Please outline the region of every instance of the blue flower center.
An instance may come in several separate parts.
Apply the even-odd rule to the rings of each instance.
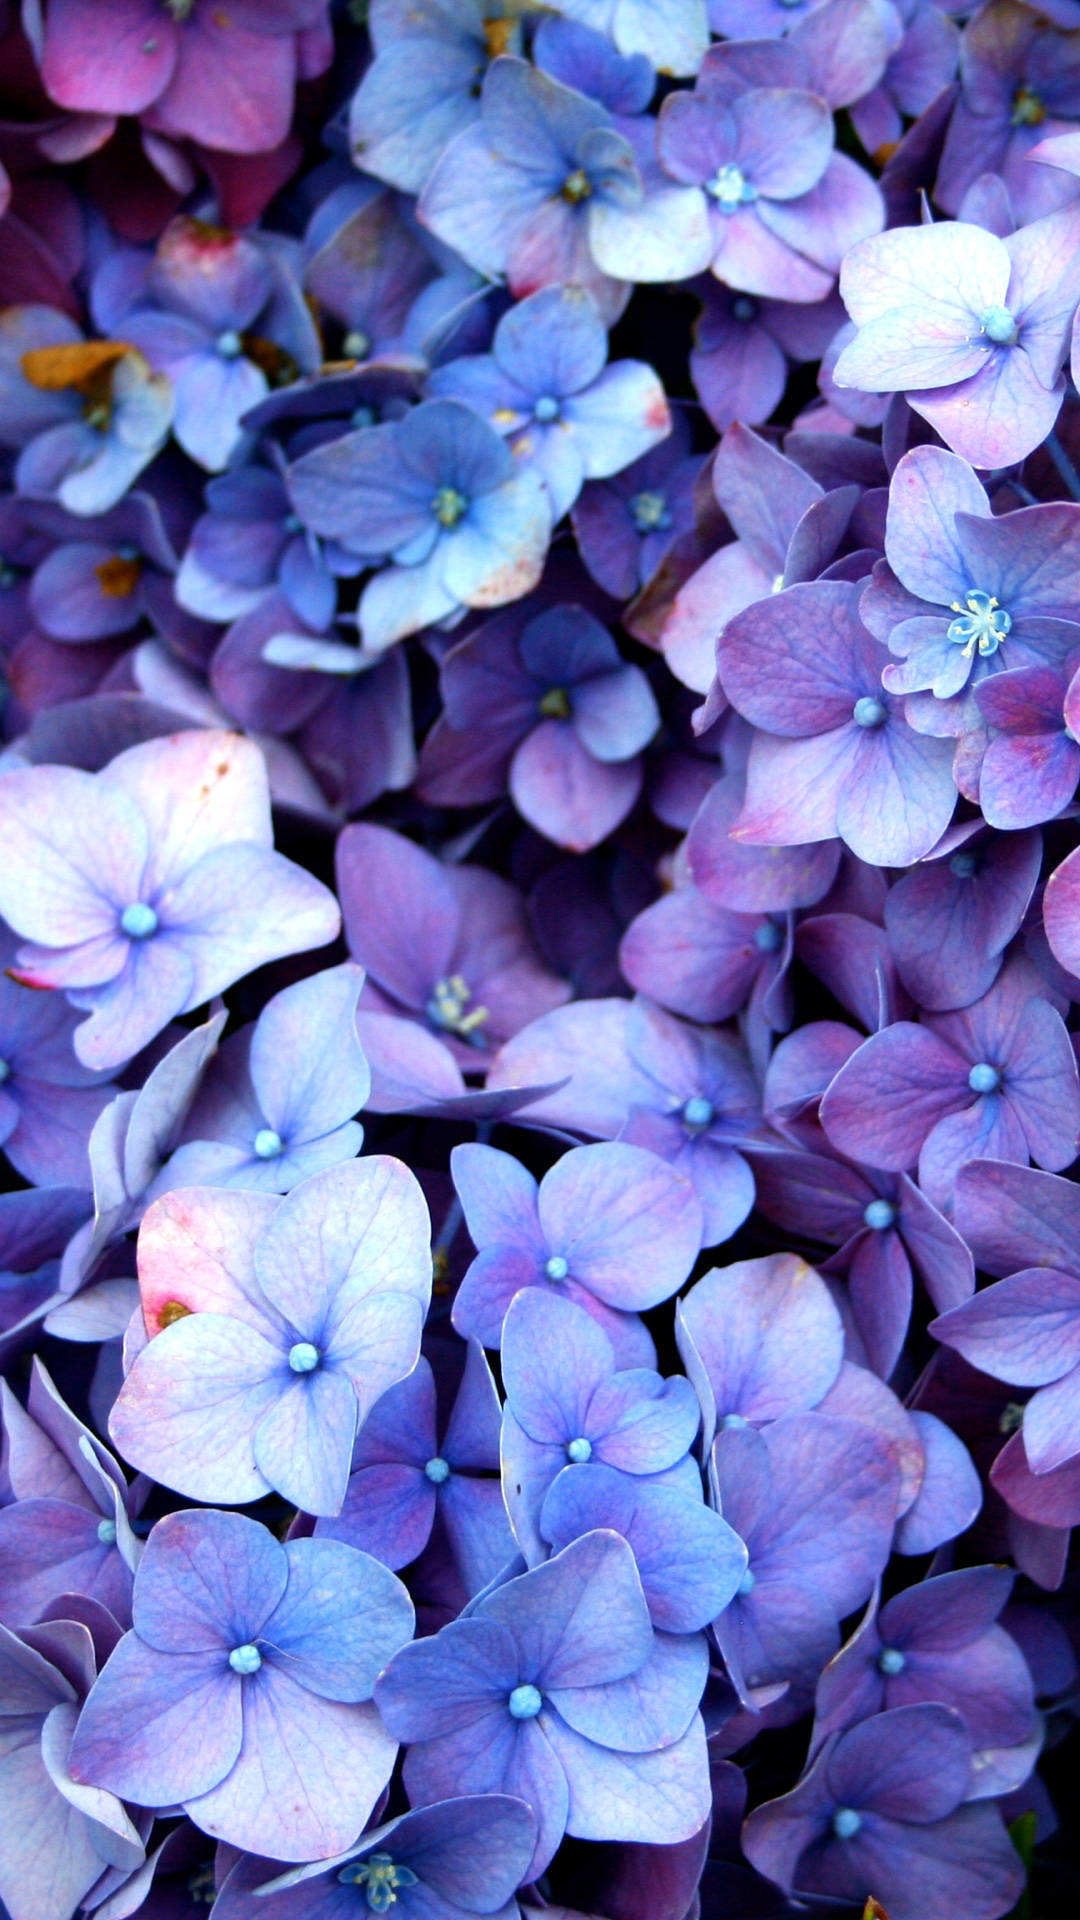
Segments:
[[[349,424],[354,428],[365,428],[376,424],[376,414],[372,407],[362,404],[352,412]]]
[[[863,1213],[864,1224],[875,1231],[885,1231],[892,1227],[896,1218],[896,1209],[891,1202],[883,1198],[877,1198],[867,1204]]]
[[[337,1879],[340,1884],[363,1888],[368,1908],[377,1913],[386,1912],[392,1904],[396,1903],[398,1890],[419,1885],[418,1877],[411,1869],[395,1863],[389,1854],[380,1852],[369,1855],[366,1859],[349,1863],[338,1872]]]
[[[342,344],[345,357],[358,360],[366,358],[371,348],[370,336],[361,329],[353,329],[346,333]]]
[[[859,1831],[862,1825],[862,1816],[853,1808],[841,1807],[835,1811],[832,1821],[832,1829],[837,1838],[845,1840],[853,1838]]]
[[[754,946],[763,953],[772,953],[778,951],[782,945],[784,936],[781,928],[774,921],[765,921],[755,930],[754,939]]]
[[[737,1413],[729,1413],[720,1418],[719,1425],[722,1431],[733,1431],[745,1429],[748,1425],[748,1421],[741,1415]]]
[[[644,490],[632,496],[629,502],[629,508],[637,530],[643,534],[670,527],[672,520],[665,495],[659,491]]]
[[[556,397],[549,395],[543,395],[536,399],[533,409],[534,418],[542,424],[549,424],[558,418],[561,410],[561,403]]]
[[[9,1078],[11,1072],[11,1065],[5,1060],[0,1057],[0,1086]]]
[[[10,589],[16,584],[17,576],[16,572],[4,559],[0,557],[0,591],[6,591]]]
[[[906,1657],[902,1651],[893,1647],[884,1647],[878,1656],[877,1663],[878,1669],[883,1675],[896,1677],[906,1668]]]
[[[684,1124],[691,1132],[699,1132],[709,1127],[715,1116],[715,1109],[713,1104],[706,1096],[696,1095],[687,1099],[681,1110],[681,1116]]]
[[[449,1464],[445,1459],[439,1456],[434,1456],[425,1463],[424,1472],[426,1477],[433,1486],[443,1485],[449,1479],[451,1471]]]
[[[426,1009],[427,1015],[433,1025],[470,1039],[489,1017],[488,1008],[481,1006],[469,1008],[471,991],[461,973],[440,978],[435,984]]]
[[[756,1577],[748,1567],[743,1574],[736,1591],[739,1596],[746,1597],[752,1593],[756,1585]]]
[[[233,1648],[228,1655],[228,1664],[235,1673],[242,1676],[250,1676],[259,1670],[262,1664],[262,1657],[256,1645],[250,1643],[246,1643]]]
[[[195,0],[164,0],[166,9],[173,19],[182,22],[189,17],[194,8]]]
[[[532,1719],[539,1714],[543,1703],[541,1693],[535,1685],[526,1683],[515,1687],[510,1694],[508,1700],[508,1708],[512,1717],[518,1720]]]
[[[152,906],[143,902],[135,902],[126,907],[121,914],[120,923],[122,931],[131,939],[140,940],[150,937],[157,931],[159,923],[158,915]]]
[[[731,310],[733,319],[743,324],[749,324],[757,318],[758,312],[758,303],[746,295],[738,295],[733,302]]]
[[[240,333],[234,329],[226,329],[218,335],[215,343],[218,354],[223,358],[232,359],[240,356],[243,350],[243,343]]]
[[[456,526],[469,510],[470,498],[451,485],[444,485],[437,490],[431,502],[431,510],[434,516],[444,528],[451,529]]]
[[[972,1091],[979,1095],[987,1095],[997,1091],[1002,1082],[1001,1070],[989,1062],[979,1062],[971,1067],[968,1077],[968,1084]]]
[[[951,602],[951,609],[957,616],[947,628],[947,639],[962,647],[965,657],[972,657],[976,651],[981,657],[994,654],[1011,630],[1011,616],[1000,606],[997,597],[973,588],[966,594],[964,603]]]
[[[862,696],[855,702],[852,712],[852,718],[857,725],[864,729],[873,730],[882,726],[888,717],[885,703],[873,696]]]
[[[949,862],[950,872],[957,878],[965,879],[973,877],[978,870],[979,863],[976,855],[965,852],[959,852],[952,856]]]
[[[544,1271],[547,1278],[554,1282],[560,1282],[566,1279],[569,1271],[568,1261],[562,1256],[552,1254],[545,1263]]]
[[[567,1459],[573,1464],[585,1463],[591,1458],[593,1449],[590,1441],[584,1437],[579,1437],[571,1440],[566,1447]]]
[[[270,1160],[277,1157],[282,1152],[283,1144],[281,1137],[275,1130],[268,1128],[262,1128],[256,1134],[253,1141],[253,1150],[256,1156],[264,1160]]]
[[[731,215],[742,206],[752,204],[758,197],[756,189],[736,164],[727,163],[719,167],[712,179],[705,183],[706,192],[715,200],[720,212]]]
[[[1006,306],[996,305],[988,308],[979,316],[982,332],[992,344],[1004,347],[1015,346],[1019,337],[1019,331],[1014,314]]]
[[[289,1350],[288,1361],[291,1370],[298,1374],[307,1374],[317,1369],[320,1363],[321,1356],[318,1348],[310,1342],[303,1341],[294,1344]]]
[[[114,1520],[102,1519],[99,1523],[97,1529],[98,1542],[104,1546],[112,1546],[116,1544],[117,1538],[117,1527]]]

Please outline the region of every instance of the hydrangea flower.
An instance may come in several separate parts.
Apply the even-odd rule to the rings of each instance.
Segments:
[[[0,928],[0,958],[5,966],[0,978],[0,1144],[12,1166],[27,1179],[47,1185],[89,1186],[91,1177],[86,1145],[95,1121],[114,1096],[114,1088],[74,1056],[72,1039],[79,1015],[59,997],[33,993],[9,977],[8,969],[14,964],[17,942]]]
[[[176,1015],[199,1006],[254,965],[331,940],[340,926],[336,901],[321,884],[273,850],[265,762],[253,743],[220,731],[194,730],[131,747],[95,776],[64,766],[34,767],[0,776],[0,822],[8,855],[0,881],[0,909],[22,940],[15,976],[31,986],[61,990],[90,1017],[76,1031],[76,1053],[87,1067],[116,1068],[143,1047]]]
[[[561,519],[574,503],[586,478],[602,478],[619,471],[668,434],[671,416],[658,376],[641,361],[624,360],[607,367],[607,333],[593,298],[581,288],[546,287],[510,308],[496,327],[491,354],[450,361],[434,371],[426,386],[430,396],[462,400],[506,436],[517,461],[537,464],[550,497],[553,522]]]
[[[1080,38],[1012,0],[996,0],[967,21],[960,48],[960,90],[949,120],[934,188],[935,199],[950,215],[959,213],[964,196],[983,175],[999,176],[1011,197],[1019,224],[1026,224],[1074,197],[1074,191],[1047,169],[1028,163],[1034,146],[1071,128],[1080,110]]]
[[[978,467],[994,468],[1028,455],[1053,428],[1065,393],[1061,370],[1068,351],[1068,332],[1080,290],[1080,208],[1071,205],[1003,238],[960,220],[898,229],[860,241],[846,254],[839,289],[858,331],[833,368],[835,384],[873,392],[901,392],[955,452]]]
[[[371,1913],[387,1912],[393,1906],[401,1920],[463,1920],[464,1915],[517,1914],[513,1894],[524,1879],[534,1847],[535,1823],[525,1802],[504,1794],[479,1794],[450,1799],[417,1809],[377,1826],[332,1861],[301,1867],[267,1881],[265,1863],[241,1858],[229,1872],[216,1902],[219,1920],[330,1920],[363,1902]]]
[[[392,1770],[396,1748],[371,1700],[375,1677],[412,1633],[413,1608],[397,1577],[368,1556],[338,1541],[293,1540],[281,1546],[267,1529],[243,1515],[196,1509],[167,1516],[154,1527],[139,1567],[133,1602],[134,1625],[107,1662],[80,1717],[70,1757],[77,1783],[113,1789],[142,1806],[181,1806],[204,1832],[277,1860],[323,1857],[349,1846],[369,1816]]]
[[[523,818],[556,843],[582,853],[594,846],[627,816],[640,794],[644,774],[640,754],[656,732],[661,714],[643,669],[624,661],[610,632],[582,606],[556,604],[523,621],[514,611],[485,623],[447,655],[441,673],[445,718],[426,743],[421,776],[425,795],[433,800],[474,801],[494,798],[507,787]]]
[[[182,1138],[157,1189],[205,1184],[244,1187],[282,1193],[321,1168],[354,1158],[363,1144],[363,1128],[353,1117],[366,1103],[371,1077],[356,1030],[356,1009],[363,981],[362,970],[348,963],[299,981],[271,998],[254,1026],[232,1034],[216,1057],[186,1117]]]
[[[147,114],[150,126],[235,153],[250,154],[278,146],[288,133],[298,64],[298,35],[324,24],[327,0],[286,0],[270,14],[251,0],[230,0],[228,12],[203,0],[111,0],[107,32],[93,0],[49,0],[44,19],[41,75],[51,97],[65,108],[97,114]]]
[[[458,401],[432,399],[399,420],[361,428],[306,453],[289,469],[288,484],[297,513],[308,528],[372,563],[388,558],[394,562],[370,579],[361,596],[358,617],[364,647],[377,652],[419,628],[456,614],[462,606],[489,608],[522,596],[537,583],[550,536],[550,505],[539,471],[528,465],[517,469],[510,451],[493,427]]]
[[[669,1477],[677,1486],[697,1475],[687,1457],[699,1425],[699,1407],[690,1383],[678,1375],[666,1380],[650,1368],[618,1369],[611,1343],[593,1319],[570,1301],[553,1300],[543,1289],[525,1287],[510,1303],[502,1330],[501,1365],[505,1395],[501,1447],[504,1495],[511,1523],[527,1560],[533,1564],[545,1555],[539,1520],[544,1497],[557,1474],[566,1466],[596,1460],[629,1476]],[[678,1472],[685,1461],[691,1473]]]
[[[147,1214],[140,1236],[140,1289],[148,1343],[136,1357],[110,1415],[110,1434],[126,1458],[191,1498],[244,1503],[274,1488],[307,1512],[335,1514],[344,1501],[355,1432],[381,1394],[414,1366],[431,1280],[428,1215],[418,1183],[402,1164],[382,1155],[316,1172],[283,1200],[257,1193],[194,1188],[163,1196]]]
[[[892,1709],[826,1741],[806,1776],[790,1794],[754,1810],[745,1826],[744,1847],[753,1865],[784,1888],[841,1897],[856,1904],[872,1894],[883,1896],[892,1920],[918,1920],[935,1906],[960,1909],[973,1920],[1000,1920],[1023,1886],[1024,1871],[994,1803],[967,1803],[973,1745],[959,1714],[947,1706],[920,1704]]]
[[[662,1688],[650,1687],[647,1675],[657,1645],[630,1546],[618,1535],[601,1529],[584,1535],[540,1567],[494,1588],[478,1600],[467,1616],[398,1652],[377,1683],[376,1701],[390,1733],[409,1744],[403,1777],[411,1799],[421,1805],[441,1798],[449,1787],[464,1793],[514,1792],[533,1807],[538,1834],[527,1877],[543,1872],[565,1831],[586,1839],[632,1839],[671,1844],[696,1832],[708,1814],[709,1795],[704,1733],[697,1706],[705,1676],[695,1637],[670,1638]]]
[[[498,1349],[507,1308],[521,1287],[543,1289],[586,1310],[606,1333],[620,1366],[653,1365],[656,1351],[636,1315],[674,1293],[689,1274],[702,1240],[702,1206],[689,1180],[667,1162],[643,1149],[617,1141],[570,1149],[539,1182],[512,1156],[479,1142],[454,1147],[450,1168],[476,1253],[456,1293],[451,1314],[458,1332]]]

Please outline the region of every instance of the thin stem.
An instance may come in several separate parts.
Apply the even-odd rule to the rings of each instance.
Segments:
[[[1067,488],[1073,500],[1080,502],[1080,473],[1054,432],[1047,436],[1044,445],[1061,479]]]

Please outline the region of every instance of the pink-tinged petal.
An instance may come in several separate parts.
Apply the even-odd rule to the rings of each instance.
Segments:
[[[578,1838],[635,1841],[658,1845],[675,1844],[698,1832],[708,1818],[711,1806],[708,1759],[703,1723],[698,1715],[681,1739],[660,1751],[642,1754],[617,1754],[596,1745],[553,1717],[547,1735],[569,1783],[570,1795],[566,1829]]]
[[[154,1526],[141,1561],[134,1615],[136,1630],[142,1640],[162,1654],[219,1654],[242,1642],[256,1639],[286,1590],[289,1565],[279,1544],[263,1526],[239,1514],[205,1511],[171,1513]]]
[[[105,790],[95,776],[67,767],[40,767],[7,773],[0,782],[0,829],[6,854],[0,870],[0,910],[15,932],[46,947],[61,948],[98,940],[105,941],[112,974],[119,970],[130,943],[116,936],[118,913],[137,897],[149,846],[145,825],[127,798]],[[111,974],[99,966],[92,979],[109,979]]]
[[[1008,1440],[998,1456],[991,1471],[991,1483],[1012,1511],[1034,1524],[1059,1529],[1068,1529],[1080,1522],[1080,1458],[1073,1456],[1064,1466],[1036,1475],[1028,1463],[1022,1431],[1017,1432]]]
[[[793,740],[762,733],[753,734],[744,805],[730,833],[738,843],[768,847],[825,842],[838,832],[837,812],[840,793],[850,772],[859,730],[849,723],[811,738]]]
[[[851,247],[880,232],[886,218],[880,190],[864,168],[843,153],[833,153],[821,179],[808,191],[795,199],[769,203],[762,208],[763,221],[772,233],[832,276],[838,273]]]
[[[630,1058],[627,1035],[630,1007],[627,1001],[615,999],[574,1001],[534,1021],[501,1048],[488,1076],[489,1089],[542,1083],[566,1077],[570,1084],[530,1105],[530,1117],[572,1127],[595,1136],[610,1137],[619,1132],[633,1103],[648,1104],[655,1096],[655,1082]],[[545,1070],[539,1081],[530,1070],[543,1062]]]
[[[183,27],[174,74],[159,98],[154,117],[161,129],[231,153],[250,154],[278,147],[288,136],[296,71],[296,42],[288,32],[272,36],[244,31],[223,8],[203,9]],[[215,88],[206,88],[206,73],[215,74]]]
[[[141,0],[108,0],[97,11],[87,7],[84,0],[55,0],[47,14],[41,77],[51,97],[69,110],[136,115],[157,99],[168,84],[175,68],[181,28]]]
[[[105,1787],[137,1805],[164,1806],[209,1789],[228,1774],[240,1750],[242,1732],[241,1683],[222,1656],[204,1653],[163,1654],[145,1645],[134,1632],[125,1636],[108,1662],[85,1705],[71,1750],[70,1765],[74,1779]]]
[[[742,783],[737,774],[716,782],[702,804],[688,836],[688,854],[693,880],[706,896],[736,911],[768,912],[817,903],[827,893],[835,877],[841,853],[840,841],[834,839],[789,853],[771,847],[765,852],[732,839],[731,830],[741,809]]]
[[[701,1207],[692,1185],[667,1162],[636,1147],[614,1142],[584,1147],[564,1156],[546,1176],[539,1191],[539,1218],[549,1252],[566,1260],[569,1274],[613,1308],[640,1312],[673,1295],[688,1275],[701,1244],[702,1227]]]
[[[841,352],[832,371],[837,388],[852,388],[865,392],[887,392],[927,388],[950,388],[954,383],[967,382],[987,366],[994,349],[973,334],[974,316],[935,304],[897,307],[865,323]]]
[[[224,1313],[269,1336],[282,1325],[260,1291],[254,1269],[254,1245],[281,1205],[276,1197],[191,1188],[165,1195],[146,1210],[138,1241],[139,1282],[146,1330],[152,1337],[177,1316],[162,1311],[174,1302],[190,1313],[205,1312]]]
[[[835,830],[857,857],[881,866],[906,866],[928,855],[948,827],[956,806],[952,742],[918,734],[897,717],[878,729],[863,730],[837,800]]]
[[[116,756],[98,778],[108,790],[119,788],[137,806],[149,832],[150,854],[145,883],[154,889],[176,878],[206,854],[233,840],[249,841],[269,849],[273,843],[268,782],[264,757],[254,742],[235,732],[192,730],[145,742]]]
[[[783,209],[767,201],[760,207],[739,208],[734,214],[713,219],[714,251],[710,269],[724,284],[753,295],[810,303],[826,298],[833,286],[833,274],[808,260],[785,239],[772,231],[772,217]]]
[[[285,1355],[251,1327],[216,1314],[198,1313],[177,1320],[149,1343],[135,1361],[110,1414],[109,1433],[122,1454],[142,1471],[193,1499],[242,1504],[269,1492],[269,1483],[255,1465],[252,1449],[253,1431],[287,1384]]]
[[[373,1704],[349,1705],[319,1699],[294,1681],[284,1669],[267,1665],[244,1686],[243,1743],[233,1769],[211,1791],[185,1797],[185,1811],[205,1833],[267,1858],[304,1861],[342,1852],[364,1827],[392,1771],[397,1749]]]
[[[998,353],[981,371],[966,379],[953,375],[960,383],[911,394],[909,404],[939,432],[946,444],[976,467],[993,468],[1007,458],[1021,459],[1034,450],[1054,428],[1065,395],[1065,380],[1060,377],[1049,391],[1042,383],[1021,348]]]
[[[613,764],[601,764],[588,753],[570,722],[545,718],[515,751],[510,767],[509,786],[512,799],[523,817],[546,837],[576,852],[585,852],[605,838],[630,813],[642,786],[642,767],[637,757]]]
[[[963,1059],[934,1034],[909,1022],[899,1022],[864,1043],[838,1073],[822,1100],[821,1119],[830,1140],[841,1151],[872,1165],[902,1171],[915,1165],[928,1132],[945,1116],[971,1103]]]
[[[640,206],[624,207],[608,201],[595,203],[589,215],[589,238],[592,257],[603,272],[623,281],[668,282],[701,273],[709,266],[713,245],[705,196],[698,187],[666,183],[650,191]]]
[[[1080,1278],[1049,1266],[1019,1272],[984,1290],[931,1324],[935,1337],[954,1348],[978,1370],[1020,1386],[1044,1386],[1059,1379],[1080,1363]]]
[[[1070,853],[1051,875],[1044,896],[1044,921],[1047,938],[1054,956],[1069,973],[1080,974],[1080,851]]]

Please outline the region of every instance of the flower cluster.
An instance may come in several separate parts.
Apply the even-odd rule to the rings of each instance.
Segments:
[[[1080,2],[1045,0],[0,0],[0,1611],[0,1920],[798,1920],[1051,1920],[1075,1889],[1061,1795],[1080,1694],[1075,1528],[1080,1515]]]

